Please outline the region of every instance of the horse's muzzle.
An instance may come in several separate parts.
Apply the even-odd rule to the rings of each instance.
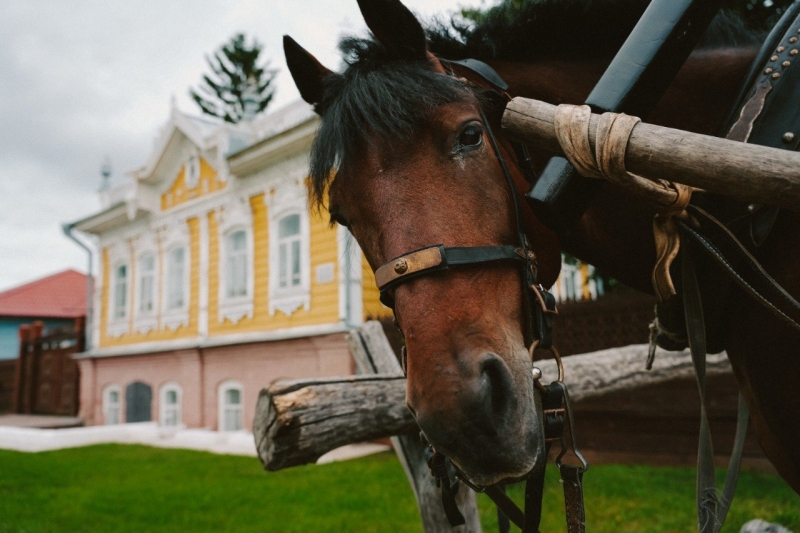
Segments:
[[[427,386],[421,395],[422,401],[410,402],[409,406],[425,436],[435,449],[445,455],[475,484],[488,485],[510,479],[519,479],[526,476],[540,464],[544,463],[544,440],[541,419],[541,401],[534,389],[529,370],[518,369],[512,374],[507,363],[497,355],[489,353],[481,356],[471,366],[466,362],[450,369],[463,375],[455,376],[445,373],[437,377],[437,381],[448,380],[433,391]],[[409,381],[409,398],[414,399],[412,381]],[[430,383],[430,378],[421,381]]]

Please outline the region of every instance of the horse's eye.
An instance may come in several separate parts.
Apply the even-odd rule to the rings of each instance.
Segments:
[[[479,146],[482,142],[483,137],[481,129],[476,126],[470,126],[462,131],[459,137],[459,144],[464,147],[474,147]]]

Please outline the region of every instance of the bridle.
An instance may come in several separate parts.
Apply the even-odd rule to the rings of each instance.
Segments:
[[[516,244],[463,247],[447,247],[442,244],[435,244],[402,254],[385,263],[374,272],[382,303],[394,311],[393,290],[400,285],[417,278],[464,265],[481,265],[507,261],[515,262],[521,270],[523,301],[526,318],[526,341],[532,361],[536,350],[551,350],[558,360],[559,378],[548,386],[540,384],[541,371],[534,367],[533,376],[536,387],[542,394],[544,432],[547,453],[553,442],[560,441],[562,448],[557,460],[564,486],[568,528],[569,533],[582,533],[585,529],[585,517],[583,509],[582,477],[589,465],[575,446],[568,392],[563,382],[563,367],[557,351],[552,345],[552,324],[557,313],[555,297],[539,284],[537,259],[523,230],[520,201],[508,166],[489,122],[481,108],[481,118],[491,145],[509,188],[514,209]],[[528,476],[525,493],[525,511],[520,510],[499,485],[484,487],[473,484],[444,456],[428,444],[428,464],[441,489],[444,510],[452,526],[465,523],[455,501],[459,480],[477,492],[485,492],[505,515],[526,533],[536,533],[540,522],[545,468],[540,468],[537,475]],[[450,76],[454,76],[451,65],[458,65],[475,73],[495,92],[509,102],[508,86],[491,67],[477,60],[450,61],[439,58],[439,62],[448,67]],[[526,176],[533,175],[527,148],[519,143],[512,146],[518,158],[517,164]],[[564,465],[561,460],[569,450],[580,460],[580,466]],[[407,353],[402,347],[402,365],[405,373]],[[565,425],[570,429],[568,443],[564,431]],[[455,471],[455,482],[451,481],[449,470]],[[507,519],[501,530],[508,531]]]
[[[541,349],[549,349],[552,345],[552,320],[557,313],[554,296],[541,286],[538,280],[538,265],[536,256],[530,246],[523,228],[520,201],[509,169],[487,117],[481,108],[480,114],[493,150],[502,170],[510,192],[514,209],[516,244],[466,247],[445,247],[442,243],[428,246],[399,255],[379,267],[375,272],[376,283],[380,293],[381,302],[394,311],[394,299],[392,293],[397,286],[422,276],[449,269],[451,266],[478,265],[506,261],[516,262],[521,268],[523,291],[525,302],[528,346],[537,339]],[[496,92],[507,99],[507,85],[487,64],[473,60],[453,62],[440,59],[443,64],[451,63],[460,64],[473,70],[475,64],[481,65],[481,71],[475,70]],[[524,146],[520,145],[522,151],[527,152]]]

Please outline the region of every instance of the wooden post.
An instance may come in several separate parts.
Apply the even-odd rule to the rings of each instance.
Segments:
[[[417,434],[395,436],[391,437],[393,447],[402,465],[417,501],[425,533],[474,532],[478,533],[482,530],[474,492],[462,484],[456,498],[460,510],[464,516],[466,524],[455,528],[451,527],[445,515],[441,499],[441,493],[429,471],[424,455],[424,447]],[[369,321],[359,329],[348,334],[350,348],[358,369],[363,374],[388,374],[403,378],[402,369],[383,331],[382,325],[376,321]]]
[[[34,321],[31,328],[30,342],[29,346],[34,349],[28,351],[29,362],[28,363],[29,370],[26,377],[27,401],[26,413],[34,413],[37,409],[36,403],[39,386],[39,368],[41,360],[42,350],[42,345],[41,338],[43,334],[44,324],[42,321]]]
[[[800,153],[750,144],[643,123],[639,123],[633,130],[627,148],[625,162],[628,171],[653,180],[662,179],[688,185],[751,203],[773,205],[800,212]],[[555,120],[556,106],[544,102],[522,98],[515,98],[508,104],[502,120],[502,126],[507,136],[542,150],[557,154],[563,154],[555,133]],[[589,130],[590,145],[595,148],[595,134],[598,115],[592,114]]]
[[[24,376],[27,358],[27,349],[29,340],[31,336],[31,325],[24,324],[19,327],[18,333],[19,337],[19,351],[15,371],[15,376],[14,389],[12,403],[12,413],[22,413],[24,392]]]

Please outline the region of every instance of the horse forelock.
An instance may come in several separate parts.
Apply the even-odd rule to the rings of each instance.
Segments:
[[[435,72],[427,61],[410,61],[393,59],[387,50],[373,39],[344,39],[340,46],[346,58],[347,66],[344,72],[326,78],[323,100],[315,107],[321,118],[319,130],[312,146],[310,168],[312,197],[318,204],[323,202],[326,188],[336,170],[351,160],[363,142],[375,139],[391,145],[393,141],[407,138],[422,126],[438,106],[467,98],[473,93],[462,81]]]

